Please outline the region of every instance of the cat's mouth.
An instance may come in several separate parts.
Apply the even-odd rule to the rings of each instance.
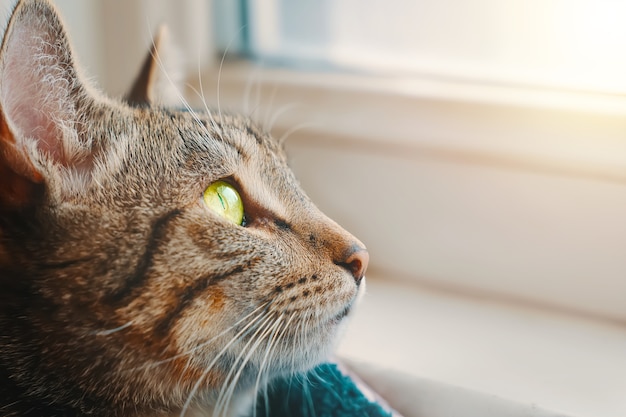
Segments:
[[[360,285],[355,296],[349,301],[347,303],[345,307],[328,321],[330,325],[337,325],[347,317],[351,312],[354,307],[360,299],[364,293],[365,289],[365,285]]]
[[[347,305],[335,315],[331,317],[328,321],[328,324],[333,325],[337,325],[341,323],[351,312],[358,298],[359,297],[355,297],[347,303]]]
[[[350,312],[352,310],[353,302],[350,302],[344,309],[330,320],[332,324],[337,324],[343,320]]]

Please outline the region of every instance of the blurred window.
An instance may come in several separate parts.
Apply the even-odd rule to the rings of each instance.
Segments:
[[[220,29],[220,47],[230,42],[233,50],[245,50],[260,60],[289,65],[337,68],[380,73],[398,73],[523,85],[542,86],[619,93],[626,93],[626,51],[626,2],[617,0],[312,0],[250,0],[238,2],[216,0],[217,22]]]

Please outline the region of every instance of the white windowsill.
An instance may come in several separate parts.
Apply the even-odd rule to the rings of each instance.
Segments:
[[[550,311],[503,303],[492,300],[461,296],[398,282],[376,273],[368,277],[367,293],[354,313],[347,332],[340,346],[339,354],[348,358],[369,362],[395,370],[508,399],[521,404],[530,405],[577,417],[622,417],[626,414],[626,329],[621,326]]]

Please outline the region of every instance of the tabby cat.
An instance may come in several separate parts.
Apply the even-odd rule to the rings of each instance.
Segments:
[[[158,52],[151,54],[126,101],[106,98],[88,83],[77,66],[57,11],[45,0],[22,0],[16,5],[3,39],[0,59],[0,416],[232,416],[249,413],[257,393],[275,377],[305,371],[327,357],[362,286],[369,255],[361,243],[320,212],[304,193],[286,164],[285,155],[277,142],[245,118],[208,111],[196,112],[187,107],[168,108],[156,103],[155,76],[159,71]]]

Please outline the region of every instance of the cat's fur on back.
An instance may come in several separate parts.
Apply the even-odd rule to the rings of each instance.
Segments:
[[[23,0],[17,4],[3,39],[0,64],[0,416],[141,416],[190,415],[195,409],[232,415],[243,394],[256,392],[275,376],[306,370],[325,358],[361,287],[369,256],[361,243],[320,212],[304,194],[286,164],[283,150],[270,136],[243,117],[157,106],[152,102],[156,61],[149,58],[127,101],[107,99],[83,80],[57,12],[46,0]],[[246,221],[238,225],[214,212],[204,203],[203,192],[217,181],[224,181],[241,194]]]

